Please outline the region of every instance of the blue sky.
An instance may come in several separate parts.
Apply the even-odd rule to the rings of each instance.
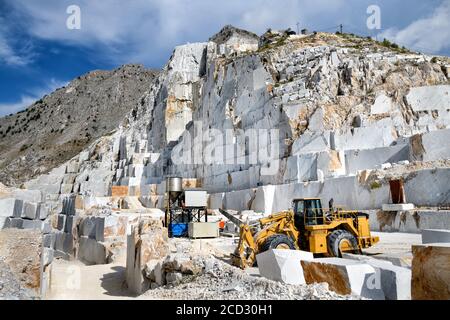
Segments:
[[[227,23],[261,34],[268,28],[280,29],[290,27],[295,30],[297,22],[303,27],[313,30],[334,32],[337,25],[343,23],[344,31],[361,34],[388,38],[402,45],[424,52],[450,56],[450,0],[307,0],[230,0],[224,1],[202,0],[56,0],[0,0],[0,116],[19,111],[41,97],[80,75],[95,69],[111,69],[125,63],[140,63],[153,68],[161,68],[170,56],[174,46],[190,42],[205,41]],[[69,16],[66,12],[69,5],[79,5],[81,12],[81,30],[69,30],[66,26],[66,21]],[[369,30],[366,25],[368,15],[366,11],[369,5],[378,5],[381,10],[381,30]]]

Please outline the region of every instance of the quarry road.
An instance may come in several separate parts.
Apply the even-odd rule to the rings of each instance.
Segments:
[[[421,234],[399,233],[400,232],[392,233],[372,232],[372,236],[379,236],[381,241],[374,246],[370,248],[364,250],[365,253],[370,254],[404,254],[411,253],[411,246],[414,245],[421,244]]]
[[[96,265],[88,266],[79,261],[67,261],[56,259],[52,262],[51,283],[51,288],[48,293],[46,299],[53,300],[94,300],[127,299],[153,299],[145,294],[138,297],[133,297],[127,292],[125,280],[125,259],[106,265]],[[399,257],[409,256],[411,253],[411,245],[421,244],[421,234],[393,233],[388,233],[372,232],[373,236],[380,236],[380,242],[371,248],[364,250],[367,255],[393,255]],[[250,273],[255,275],[258,273],[257,269]]]
[[[125,285],[125,263],[116,263],[104,265],[96,265],[88,266],[78,261],[66,261],[57,259],[52,263],[51,282],[51,288],[46,298],[50,300],[98,300],[121,299],[130,299],[134,297],[128,295]]]

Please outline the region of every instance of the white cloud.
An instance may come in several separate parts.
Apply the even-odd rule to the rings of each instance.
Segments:
[[[23,65],[26,63],[20,57],[16,55],[14,51],[3,36],[0,33],[0,61],[5,63],[9,65]]]
[[[13,114],[24,109],[32,104],[36,101],[38,100],[38,98],[25,95],[26,96],[21,96],[20,100],[16,102],[12,103],[8,103],[0,104],[0,116],[8,115],[9,114]]]
[[[6,24],[0,16],[0,63],[12,66],[24,66],[32,62],[32,55],[29,44],[23,45],[19,51],[16,50],[13,45],[14,40],[11,36],[11,33],[8,29]]]
[[[325,0],[308,1],[304,0],[286,0],[282,1],[262,0],[243,1],[239,0],[218,1],[204,0],[135,0],[124,3],[118,0],[95,1],[89,0],[62,0],[57,2],[49,0],[32,1],[26,0],[7,0],[16,12],[20,12],[23,24],[33,36],[42,39],[59,41],[68,44],[80,45],[98,52],[99,47],[108,49],[108,58],[115,62],[150,62],[160,61],[162,54],[166,55],[176,45],[191,41],[205,41],[227,23],[261,34],[268,28],[294,28],[299,20],[304,26],[308,23],[316,25],[318,16],[323,17],[332,12],[336,14],[346,5],[346,1],[340,0],[331,1]],[[67,6],[75,3],[81,8],[81,30],[66,29]]]
[[[385,38],[410,48],[427,53],[437,53],[446,49],[450,49],[450,0],[444,0],[440,6],[436,8],[430,16],[420,19],[410,24],[406,27],[400,30],[395,28],[391,28],[380,34],[380,37]]]
[[[20,111],[30,106],[36,101],[40,99],[45,95],[50,93],[59,88],[65,86],[67,82],[62,81],[52,78],[45,86],[40,88],[36,88],[32,90],[27,94],[22,95],[18,101],[11,103],[4,103],[0,104],[0,116],[3,116]]]
[[[205,41],[227,23],[261,34],[268,28],[280,29],[290,27],[295,29],[297,22],[308,29],[325,28],[332,32],[332,26],[343,23],[347,31],[354,32],[359,29],[365,32],[366,9],[369,4],[378,3],[383,9],[383,21],[392,20],[398,25],[405,25],[409,19],[417,19],[423,12],[413,10],[411,15],[398,16],[398,11],[417,6],[423,1],[412,0],[406,5],[400,1],[382,0],[314,0],[253,0],[249,1],[235,0],[222,1],[200,0],[139,0],[127,1],[125,5],[123,0],[104,0],[100,1],[84,0],[41,0],[37,1],[21,0],[4,0],[11,7],[20,28],[34,38],[55,41],[61,44],[72,45],[86,49],[89,58],[115,64],[134,62],[144,63],[154,67],[159,67],[165,62],[174,46],[188,42]],[[443,5],[430,17],[416,21],[403,30],[389,29],[383,35],[405,45],[430,48],[435,51],[447,46],[449,27],[449,0],[444,0]],[[77,4],[81,10],[81,30],[68,30],[65,22],[69,16],[66,12],[67,6]]]

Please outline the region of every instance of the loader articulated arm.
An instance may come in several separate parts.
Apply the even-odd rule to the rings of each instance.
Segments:
[[[240,232],[239,243],[233,255],[233,265],[237,266],[243,269],[253,266],[256,260],[256,255],[260,252],[261,248],[271,236],[283,234],[294,240],[294,245],[297,250],[298,248],[296,241],[298,238],[298,232],[294,226],[292,212],[286,211],[263,218],[259,220],[260,230],[256,231],[254,227],[243,223],[240,226]]]
[[[239,243],[235,251],[232,255],[232,264],[243,269],[253,266],[256,259],[257,249],[258,251],[257,245],[254,240],[253,235],[250,229],[250,226],[246,224],[242,224],[240,227]]]
[[[261,219],[260,220],[261,227],[263,228],[266,226],[277,222],[287,220],[285,221],[290,221],[291,216],[291,212],[289,211],[285,211],[265,217]]]
[[[250,226],[239,219],[233,215],[224,210],[219,209],[220,213],[226,217],[230,221],[240,228],[239,243],[235,251],[232,255],[232,264],[243,269],[249,266],[253,265],[256,258],[256,246]]]

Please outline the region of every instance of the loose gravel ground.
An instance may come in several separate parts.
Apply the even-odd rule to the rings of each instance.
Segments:
[[[362,298],[351,296],[343,296],[328,290],[328,285],[324,283],[320,284],[306,285],[288,285],[266,279],[261,277],[249,275],[244,271],[229,265],[215,258],[209,258],[214,260],[213,267],[202,275],[195,277],[183,279],[183,283],[173,287],[169,285],[148,291],[139,298],[150,299],[163,299],[210,300],[320,300],[358,300]]]

